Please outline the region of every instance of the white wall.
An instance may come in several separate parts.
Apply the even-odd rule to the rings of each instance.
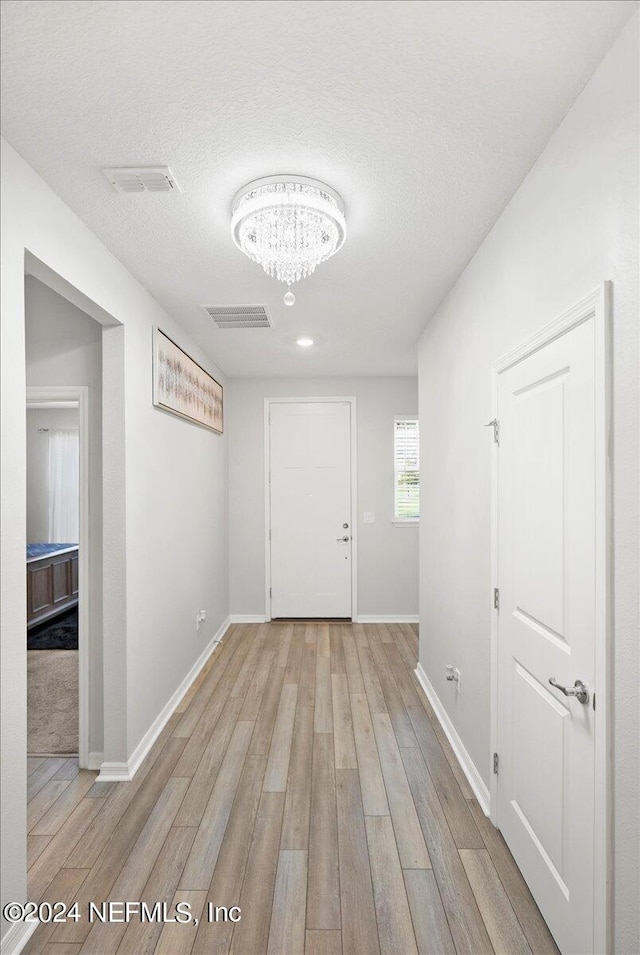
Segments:
[[[614,799],[615,853],[615,952],[640,952],[638,897],[639,831],[638,492],[638,18],[636,14],[589,83],[493,229],[427,327],[419,346],[420,415],[423,447],[437,448],[437,467],[424,466],[420,555],[421,663],[486,783],[489,779],[490,625],[492,583],[490,568],[490,472],[491,432],[482,425],[491,418],[491,363],[607,279],[613,281],[613,440],[615,607],[615,776]],[[444,667],[449,661],[461,667],[463,692],[457,699],[445,679]]]
[[[264,397],[329,396],[357,397],[358,509],[358,614],[363,615],[418,614],[418,526],[396,527],[392,525],[393,511],[393,417],[399,415],[415,416],[417,412],[417,380],[413,378],[365,378],[297,379],[237,379],[229,381],[227,411],[229,438],[230,604],[232,614],[265,614],[264,528]],[[365,511],[375,512],[375,525],[363,525],[362,516]]]
[[[2,141],[1,405],[3,448],[1,467],[1,575],[2,672],[1,676],[2,844],[2,902],[26,899],[26,672],[24,547],[26,542],[25,259],[37,258],[66,287],[68,283],[86,311],[103,323],[104,416],[103,425],[104,595],[105,757],[119,761],[128,757],[228,614],[226,478],[227,474],[226,439],[153,408],[151,400],[152,327],[158,323],[220,381],[220,372],[144,289],[7,143]],[[200,634],[195,629],[195,612],[203,607],[208,611],[207,623]]]
[[[48,431],[52,429],[70,429],[78,427],[79,417],[77,409],[49,409],[27,408],[27,542],[41,542],[48,541],[49,527],[49,450]]]

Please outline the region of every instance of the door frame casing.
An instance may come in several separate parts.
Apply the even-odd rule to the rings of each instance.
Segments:
[[[79,768],[89,768],[90,712],[90,675],[91,657],[90,634],[90,610],[91,604],[90,579],[89,479],[89,386],[26,386],[26,407],[69,402],[77,403],[78,412],[79,442],[79,533],[78,574],[78,621],[79,731]]]
[[[265,560],[265,622],[271,621],[271,550],[270,541],[271,519],[270,468],[270,410],[272,405],[280,404],[348,403],[350,407],[350,478],[351,482],[350,495],[351,561],[351,620],[357,622],[357,435],[357,400],[355,396],[342,397],[338,396],[316,397],[302,396],[298,397],[270,397],[264,399],[264,474]]]
[[[604,282],[572,307],[492,364],[492,418],[499,419],[498,388],[501,374],[589,319],[594,322],[595,458],[595,633],[594,692],[598,696],[594,730],[594,889],[593,934],[595,952],[610,951],[612,940],[612,883],[611,818],[612,764],[611,760],[612,696],[610,686],[613,628],[612,623],[612,550],[611,461],[609,455],[611,416],[610,383],[611,372],[610,327],[611,282]],[[499,613],[491,606],[491,723],[490,734],[491,754],[500,752],[498,716],[498,689]],[[499,446],[494,443],[492,457],[491,500],[491,561],[493,586],[499,587],[498,529],[499,525]],[[490,773],[491,821],[499,829],[500,811],[497,774]]]

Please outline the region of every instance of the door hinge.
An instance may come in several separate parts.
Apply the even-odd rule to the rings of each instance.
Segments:
[[[270,586],[269,594],[271,598],[272,596],[272,588]]]
[[[491,421],[484,425],[484,427],[492,427],[493,431],[494,443],[499,446],[500,444],[500,423],[498,419],[494,418]]]
[[[498,588],[494,588],[493,597],[493,605],[495,610],[499,611],[500,607],[500,593]]]
[[[269,541],[271,541],[271,530],[269,530]]]
[[[497,752],[494,752],[493,757],[493,773],[498,776],[499,770],[499,756]]]

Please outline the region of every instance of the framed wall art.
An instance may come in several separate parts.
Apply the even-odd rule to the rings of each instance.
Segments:
[[[154,328],[153,341],[153,403],[157,407],[221,434],[223,433],[223,388],[213,377],[158,328]]]

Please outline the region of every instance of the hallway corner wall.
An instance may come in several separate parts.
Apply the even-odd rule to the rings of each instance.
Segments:
[[[2,671],[1,675],[2,843],[1,874],[2,902],[26,900],[26,621],[25,544],[26,540],[25,263],[31,256],[93,306],[87,310],[103,324],[103,361],[118,372],[103,381],[104,402],[113,413],[103,434],[104,509],[117,515],[117,522],[104,528],[105,657],[117,657],[114,667],[105,659],[105,737],[114,738],[115,759],[126,760],[138,746],[228,616],[227,438],[160,411],[152,406],[152,328],[158,325],[224,385],[225,380],[211,360],[6,141],[2,139],[1,414],[3,449],[1,468],[1,577]],[[195,615],[199,609],[207,609],[206,626],[196,632]],[[3,939],[10,928],[3,922]]]

